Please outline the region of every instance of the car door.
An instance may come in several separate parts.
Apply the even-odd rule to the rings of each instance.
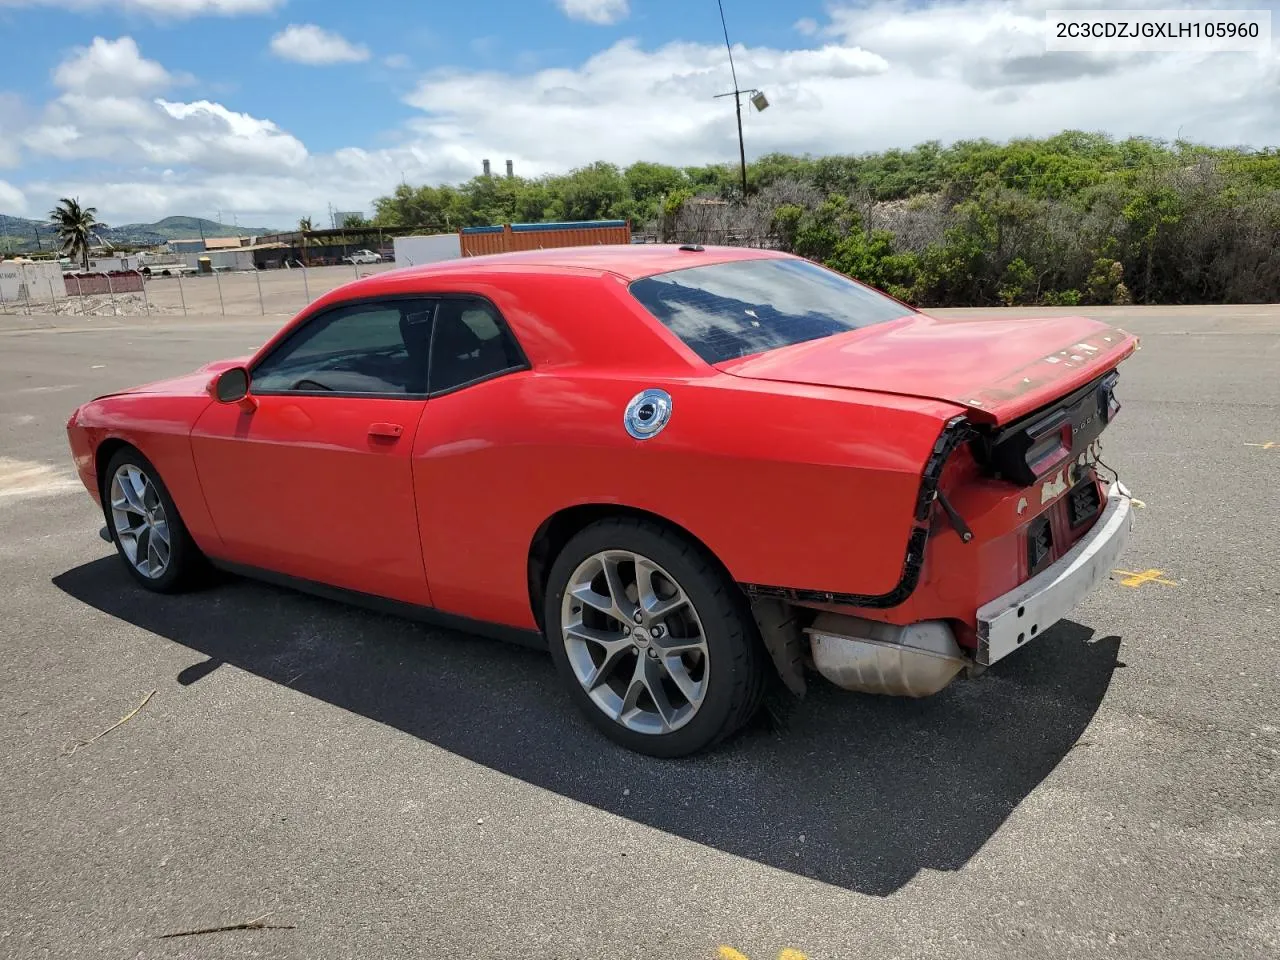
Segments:
[[[410,455],[427,398],[428,355],[435,304],[430,298],[385,298],[341,305],[319,312],[257,362],[251,371],[249,403],[212,404],[196,422],[190,439],[204,495],[228,560],[369,594],[425,605],[431,604],[421,554]]]
[[[430,398],[414,443],[413,466],[424,560],[435,606],[440,610],[478,620],[523,626],[529,618],[527,563],[530,533],[508,522],[508,504],[524,495],[529,478],[510,470],[511,430],[519,428],[520,392],[530,374],[530,363],[494,303],[479,296],[441,295],[435,318],[430,368]]]

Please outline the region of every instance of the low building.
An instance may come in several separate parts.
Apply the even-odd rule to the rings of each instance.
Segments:
[[[248,246],[252,243],[253,237],[209,237],[204,239],[204,250],[207,252],[237,249]]]

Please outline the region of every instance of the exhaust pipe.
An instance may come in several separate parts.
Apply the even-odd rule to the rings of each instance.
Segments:
[[[941,691],[970,662],[959,646],[950,627],[944,621],[925,621],[904,627],[840,614],[822,613],[804,632],[808,635],[815,668],[828,680],[846,690],[891,696],[926,697]]]

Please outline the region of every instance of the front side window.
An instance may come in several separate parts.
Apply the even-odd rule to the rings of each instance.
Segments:
[[[912,313],[911,309],[883,294],[805,260],[768,258],[736,261],[682,269],[633,281],[629,289],[633,296],[704,361],[713,364],[897,319]]]
[[[442,298],[439,302],[431,351],[430,389],[433,394],[450,390],[506,372],[528,366],[513,337],[495,308],[489,302],[476,298]]]
[[[425,395],[434,302],[412,300],[354,304],[340,307],[314,318],[260,363],[252,373],[253,391],[264,394],[293,392],[389,395]]]

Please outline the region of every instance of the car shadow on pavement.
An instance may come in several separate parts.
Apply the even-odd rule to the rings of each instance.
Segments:
[[[806,699],[765,714],[747,731],[708,754],[676,761],[658,761],[614,747],[577,714],[545,653],[451,631],[439,630],[255,582],[234,580],[202,592],[173,597],[143,594],[111,555],[54,577],[55,585],[83,603],[203,654],[176,678],[182,685],[216,683],[223,662],[407,733],[502,773],[623,817],[760,863],[866,894],[889,896],[920,870],[960,870],[1077,743],[1108,689],[1121,639],[1095,639],[1086,627],[1065,620],[978,680],[961,680],[929,700],[902,700],[845,693],[816,678]]]

